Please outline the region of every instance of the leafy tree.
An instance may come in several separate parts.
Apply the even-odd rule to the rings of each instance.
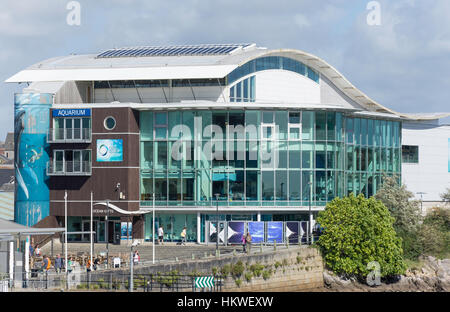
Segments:
[[[419,232],[419,241],[422,247],[424,254],[431,255],[438,257],[447,257],[450,253],[450,211],[448,208],[440,207],[435,207],[425,218],[422,226]]]
[[[413,193],[407,190],[405,185],[399,185],[396,175],[395,177],[384,176],[382,186],[375,196],[376,199],[382,201],[384,205],[388,208],[391,214],[395,218],[394,227],[398,236],[402,238],[402,247],[405,257],[412,260],[417,259],[423,252],[423,246],[420,242],[419,231],[421,227],[422,218],[420,208],[420,202],[412,199],[414,197]]]
[[[445,192],[441,194],[440,195],[443,201],[448,203],[449,201],[450,203],[450,188],[447,188]]]
[[[420,201],[412,200],[414,197],[413,193],[407,190],[405,185],[400,185],[397,181],[397,177],[384,176],[382,187],[377,192],[375,198],[382,201],[384,205],[388,208],[391,214],[395,219],[394,227],[397,231],[400,230],[408,232],[417,231],[421,221]]]
[[[397,237],[396,233],[393,227],[394,220],[382,202],[373,198],[367,199],[361,194],[356,198],[353,193],[343,199],[337,198],[328,203],[324,211],[320,212],[317,220],[325,230],[319,239],[318,244],[322,252],[326,266],[336,273],[361,278],[366,276],[371,272],[367,268],[368,263],[376,261],[380,264],[381,276],[385,277],[403,274],[406,267],[402,257],[401,239]]]

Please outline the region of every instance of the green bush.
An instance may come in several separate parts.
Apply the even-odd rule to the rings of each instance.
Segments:
[[[277,268],[282,266],[282,264],[280,262],[276,261],[274,266],[275,266],[276,269],[279,269]]]
[[[245,274],[245,278],[247,282],[250,282],[253,276],[252,272],[246,272]]]
[[[231,265],[229,264],[225,264],[221,269],[221,273],[225,279],[231,272]]]
[[[237,286],[238,287],[240,287],[242,283],[242,280],[241,279],[237,279],[236,278],[235,283]]]
[[[264,268],[264,265],[257,263],[252,265],[251,264],[250,269],[253,274],[253,275],[258,277],[261,276],[262,272]]]
[[[237,278],[241,276],[245,269],[243,264],[242,261],[238,261],[237,263],[232,266],[232,275]]]
[[[216,267],[212,267],[212,273],[214,276],[217,275],[218,271],[218,268]]]
[[[367,269],[367,264],[376,260],[380,264],[381,276],[384,277],[397,275],[405,273],[406,266],[402,258],[403,252],[401,245],[402,241],[397,236],[393,226],[394,220],[383,203],[372,198],[366,199],[362,194],[357,197],[350,193],[350,197],[336,198],[327,205],[324,211],[320,212],[317,220],[324,230],[318,241],[326,266],[336,273],[363,278],[371,271]]]
[[[424,218],[424,221],[418,235],[424,254],[428,255],[432,255],[439,258],[448,257],[450,250],[450,211],[448,208],[436,207]]]
[[[262,276],[264,280],[265,280],[269,279],[272,274],[272,270],[265,270],[262,272]]]

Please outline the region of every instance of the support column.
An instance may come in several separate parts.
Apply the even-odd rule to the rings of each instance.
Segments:
[[[201,241],[201,216],[200,212],[197,212],[197,243],[199,244]]]
[[[258,211],[257,216],[257,221],[260,222],[261,220],[261,212]]]
[[[11,283],[11,286],[14,285],[14,241],[11,241],[9,245],[9,275]]]

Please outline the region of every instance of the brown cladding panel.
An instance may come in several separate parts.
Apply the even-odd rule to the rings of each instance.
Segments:
[[[53,158],[53,149],[92,149],[92,176],[51,176],[49,180],[50,196],[50,215],[64,215],[64,203],[54,201],[63,201],[65,189],[68,191],[69,209],[69,215],[90,215],[90,195],[92,190],[94,194],[94,201],[103,201],[107,199],[118,201],[117,206],[125,210],[139,210],[139,130],[138,119],[139,113],[129,108],[92,108],[92,143],[51,144],[49,157]],[[123,162],[96,162],[96,143],[98,139],[123,139]],[[112,130],[107,130],[104,126],[104,119],[111,115],[116,121],[116,127]],[[119,202],[119,194],[116,188],[118,182],[121,186],[120,190],[126,197]],[[74,203],[69,200],[86,201],[82,203]],[[130,200],[135,202],[126,202]],[[98,206],[100,210],[102,206]]]

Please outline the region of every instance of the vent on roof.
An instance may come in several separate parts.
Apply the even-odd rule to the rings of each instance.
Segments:
[[[144,47],[124,48],[110,49],[99,54],[96,58],[105,58],[128,57],[137,57],[160,56],[182,56],[205,55],[220,55],[229,54],[238,49],[242,49],[250,46],[252,44],[210,44],[206,45],[195,45],[173,46]]]

